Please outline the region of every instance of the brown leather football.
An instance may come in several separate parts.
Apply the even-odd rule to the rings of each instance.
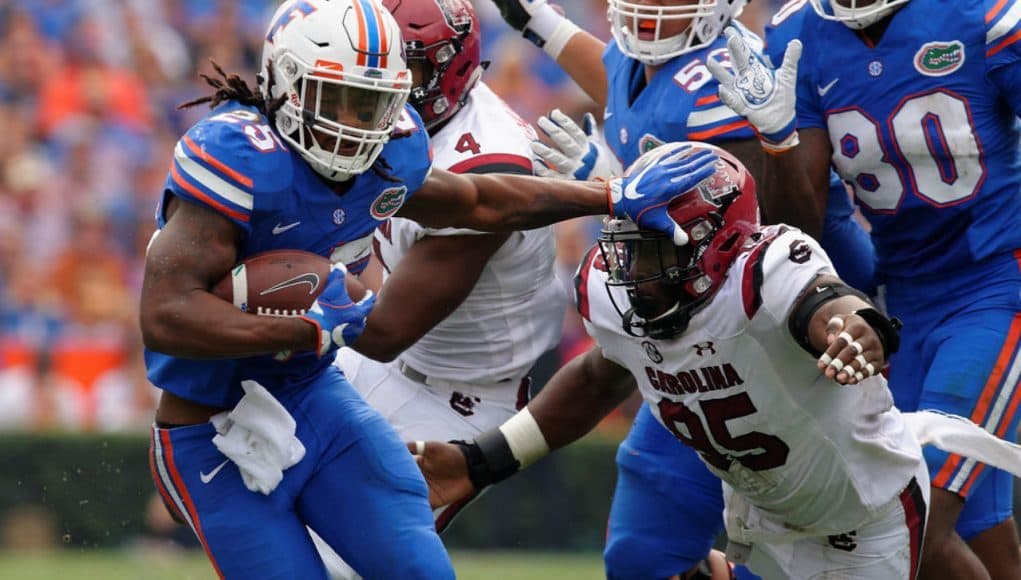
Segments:
[[[247,312],[271,316],[300,316],[307,310],[322,291],[330,272],[331,265],[329,259],[314,253],[297,250],[273,250],[250,256],[236,266],[211,289],[213,294]],[[346,288],[353,301],[358,301],[364,296],[365,287],[351,274],[345,276]]]

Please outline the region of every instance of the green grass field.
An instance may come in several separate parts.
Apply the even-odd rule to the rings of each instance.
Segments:
[[[211,580],[216,578],[202,554],[150,554],[104,551],[61,551],[27,555],[0,551],[0,579],[23,580],[81,579],[112,580]],[[600,554],[569,554],[526,552],[469,552],[460,551],[451,553],[460,580],[590,580],[604,577]]]

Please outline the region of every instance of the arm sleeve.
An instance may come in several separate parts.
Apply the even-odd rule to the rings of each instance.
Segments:
[[[1021,0],[1010,0],[1006,2],[991,0],[986,0],[986,37],[985,53],[988,78],[999,89],[1000,93],[1009,104],[1016,115],[1021,116]]]
[[[254,210],[257,190],[267,191],[274,189],[279,181],[289,179],[289,156],[272,134],[268,125],[257,123],[243,123],[240,119],[222,120],[212,117],[199,122],[176,143],[171,167],[165,183],[165,190],[188,201],[208,207],[235,223],[247,234],[250,230],[250,222]]]

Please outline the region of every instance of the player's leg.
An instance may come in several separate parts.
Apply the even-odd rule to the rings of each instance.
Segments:
[[[618,477],[609,518],[607,544],[604,553],[607,577],[611,579],[660,579],[683,574],[695,567],[706,557],[723,526],[723,500],[720,480],[709,472],[693,450],[685,446],[656,421],[647,406],[643,403],[627,438],[617,452]]]
[[[1020,277],[1015,265],[985,272],[965,289],[945,288],[939,297],[916,296],[915,310],[906,309],[905,331],[906,336],[923,336],[920,349],[902,351],[892,361],[890,384],[896,394],[924,371],[924,379],[916,408],[940,410],[967,417],[997,436],[1010,438],[1017,428],[1019,395],[1016,376],[1012,370],[1019,362],[1021,323]],[[1017,550],[1017,541],[1010,526],[998,527],[1011,517],[1012,478],[971,460],[928,446],[924,451],[932,479],[933,495],[922,572],[922,578],[984,578],[987,572],[976,565],[979,559],[961,538],[962,530],[974,538],[982,536],[980,544],[1003,543],[1002,550]],[[982,561],[986,568],[998,570],[997,578],[1021,578],[1021,567],[1016,556],[1002,561]],[[912,352],[922,354],[911,365]]]
[[[405,445],[381,415],[364,402],[346,381],[338,380],[340,384],[326,390],[319,384],[315,396],[309,396],[295,412],[295,419],[319,426],[323,455],[318,468],[308,481],[297,500],[299,514],[353,569],[366,578],[439,579],[454,577],[453,568],[434,526],[424,479]]]
[[[1018,548],[1019,540],[1014,520],[1012,516],[1013,509],[1012,500],[1013,475],[999,470],[993,470],[970,495],[960,516],[956,528],[959,534],[985,565],[991,578],[1017,578],[1016,574],[1021,568],[1021,555]]]
[[[210,422],[172,429],[153,429],[150,460],[155,485],[170,509],[194,530],[220,578],[326,578],[326,571],[301,520],[293,509],[294,488],[301,487],[318,450],[306,441],[306,457],[285,473],[284,481],[268,496],[248,490],[244,485],[238,468],[221,454],[211,442],[215,432]]]

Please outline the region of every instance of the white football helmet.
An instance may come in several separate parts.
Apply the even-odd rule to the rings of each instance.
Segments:
[[[276,127],[283,139],[298,151],[316,172],[331,180],[343,181],[370,168],[387,142],[399,118],[411,88],[411,74],[407,67],[399,25],[378,0],[289,0],[279,7],[270,23],[264,43],[260,88],[268,99],[286,98],[274,119]]]
[[[640,1],[608,0],[608,17],[613,35],[622,53],[651,66],[657,66],[677,56],[706,47],[716,40],[726,25],[741,14],[749,0],[698,0],[693,3],[677,5],[663,5],[651,5]],[[664,37],[663,28],[681,20],[689,21],[688,26],[680,33]]]
[[[811,0],[811,4],[819,16],[828,20],[838,21],[853,29],[863,29],[877,22],[893,12],[896,7],[905,3],[910,0],[842,0],[847,6],[836,0]]]

